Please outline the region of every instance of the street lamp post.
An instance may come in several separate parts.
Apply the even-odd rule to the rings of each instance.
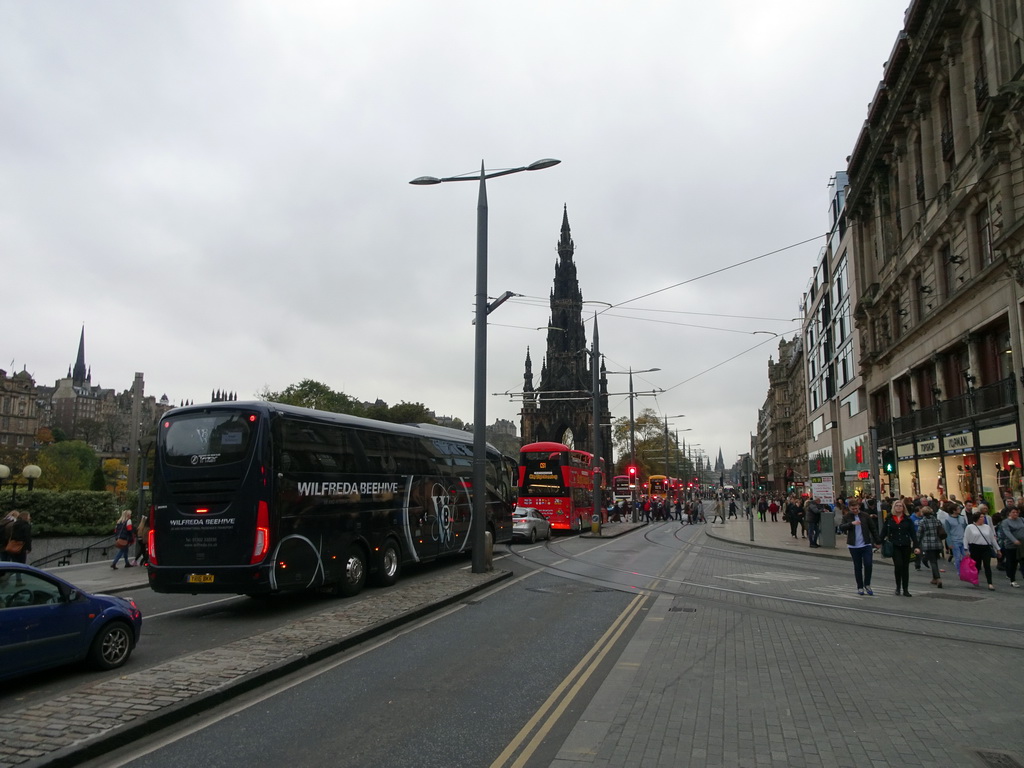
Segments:
[[[660,368],[654,368],[644,369],[635,371],[631,368],[627,371],[607,371],[608,374],[628,374],[629,392],[630,445],[631,465],[636,467],[635,431],[634,404],[633,373],[646,373],[660,371]],[[636,508],[637,500],[636,486],[635,482],[631,492],[632,509],[631,512],[631,522],[638,522],[638,517]]]
[[[488,569],[488,558],[485,552],[486,512],[486,374],[487,316],[504,298],[489,306],[487,299],[487,253],[488,209],[485,180],[520,172],[544,169],[559,164],[560,160],[546,158],[525,166],[487,171],[482,160],[480,171],[443,178],[424,176],[411,180],[412,185],[432,185],[446,182],[479,180],[477,215],[475,333],[474,418],[472,513],[470,536],[472,551],[472,573],[485,573]]]

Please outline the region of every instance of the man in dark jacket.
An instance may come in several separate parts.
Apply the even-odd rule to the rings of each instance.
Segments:
[[[881,541],[876,517],[860,510],[860,501],[854,497],[850,502],[848,511],[838,529],[847,536],[847,543],[853,562],[858,595],[874,595],[871,588],[872,566],[872,557],[875,548],[880,545]]]
[[[805,514],[809,547],[814,548],[819,548],[818,540],[820,535],[821,509],[820,505],[821,501],[820,497],[815,497],[805,506]]]

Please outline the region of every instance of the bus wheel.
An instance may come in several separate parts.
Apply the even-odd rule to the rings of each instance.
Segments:
[[[344,570],[340,582],[335,585],[335,593],[340,596],[350,597],[359,593],[365,584],[367,575],[367,567],[366,558],[361,548],[355,545],[351,545],[345,556]]]
[[[398,546],[393,539],[388,539],[381,548],[379,555],[378,568],[374,576],[374,584],[385,587],[394,585],[398,580],[401,568],[401,554]]]

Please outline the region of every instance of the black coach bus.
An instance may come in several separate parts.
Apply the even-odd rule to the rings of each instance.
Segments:
[[[264,594],[322,587],[342,596],[359,593],[368,578],[384,586],[396,582],[403,565],[471,549],[473,434],[435,425],[401,425],[267,402],[227,402],[172,409],[161,418],[158,431],[149,538],[149,582],[155,592]],[[511,540],[516,462],[488,445],[486,472],[486,526],[495,542]]]

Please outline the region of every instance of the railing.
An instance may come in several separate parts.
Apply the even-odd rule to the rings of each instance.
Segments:
[[[109,552],[114,546],[115,538],[112,534],[84,547],[76,548],[66,548],[31,562],[34,567],[43,567],[48,565],[63,566],[81,563],[88,563],[94,560],[102,560],[109,559]],[[100,551],[93,558],[94,550]]]
[[[977,388],[972,391],[900,417],[878,427],[878,436],[885,439],[952,422],[980,417],[1016,407],[1016,385],[1012,376],[995,383]]]

